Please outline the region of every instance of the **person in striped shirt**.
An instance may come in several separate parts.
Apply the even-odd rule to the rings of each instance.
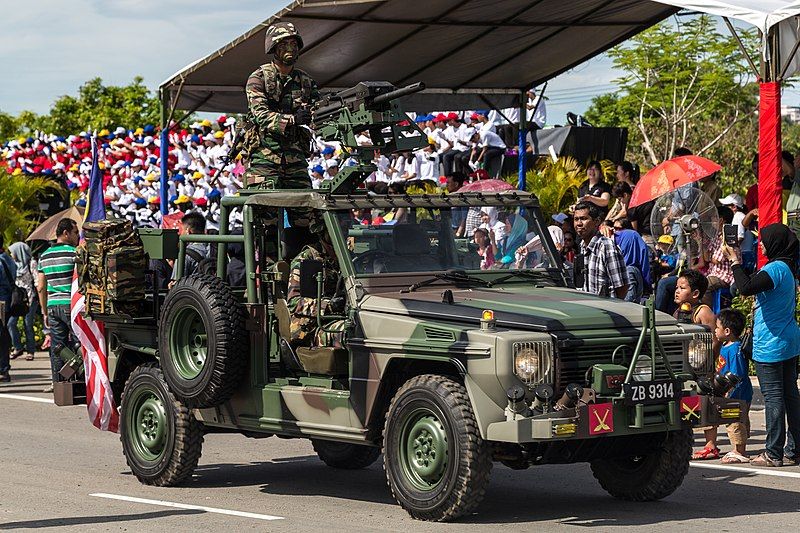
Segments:
[[[39,298],[45,323],[50,329],[51,340],[50,353],[52,380],[54,384],[58,379],[58,373],[63,363],[55,353],[55,348],[61,345],[71,347],[74,343],[71,326],[70,311],[71,287],[76,256],[75,249],[79,242],[79,230],[76,222],[68,217],[59,221],[56,231],[57,242],[41,255],[38,265],[38,284]],[[44,392],[53,392],[53,384],[45,388]]]

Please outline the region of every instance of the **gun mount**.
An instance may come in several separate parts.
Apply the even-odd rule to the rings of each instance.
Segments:
[[[376,152],[386,154],[400,150],[413,150],[427,145],[426,135],[409,120],[396,100],[401,97],[421,91],[426,87],[421,82],[398,88],[388,82],[361,82],[353,87],[322,98],[314,107],[311,127],[326,141],[337,141],[357,164],[343,166],[336,177],[323,185],[331,194],[345,194],[354,190],[377,168],[372,162]],[[368,145],[359,145],[356,137],[365,133],[372,142]]]

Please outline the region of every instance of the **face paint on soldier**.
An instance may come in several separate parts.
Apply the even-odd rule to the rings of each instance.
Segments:
[[[294,38],[287,38],[282,40],[276,45],[275,54],[275,59],[287,66],[294,65],[299,56],[299,50],[300,50],[298,41]]]

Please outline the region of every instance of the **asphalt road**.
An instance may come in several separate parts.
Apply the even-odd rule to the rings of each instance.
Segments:
[[[393,501],[386,486],[381,461],[362,471],[336,471],[319,461],[306,440],[253,439],[237,435],[207,435],[197,474],[185,487],[161,488],[143,486],[129,473],[117,435],[98,431],[89,424],[84,406],[57,408],[40,391],[46,383],[47,365],[42,355],[35,362],[13,361],[13,383],[0,385],[0,530],[56,529],[60,531],[186,531],[227,529],[277,531],[485,531],[494,525],[529,531],[579,530],[587,526],[602,531],[642,526],[651,531],[724,531],[796,529],[800,508],[800,467],[764,470],[747,467],[732,469],[712,462],[692,467],[681,489],[661,502],[635,504],[611,499],[594,480],[587,465],[545,466],[517,472],[495,464],[488,494],[477,513],[454,524],[416,523]],[[764,443],[763,414],[759,410],[753,413],[754,451]],[[727,441],[721,440],[723,451],[728,449]]]

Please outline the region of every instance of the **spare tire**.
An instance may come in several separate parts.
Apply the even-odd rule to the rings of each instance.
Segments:
[[[246,314],[243,307],[234,296],[230,288],[220,279],[210,275],[197,274],[179,279],[167,295],[161,311],[159,326],[159,358],[164,377],[171,391],[188,407],[199,408],[217,406],[230,398],[241,382],[246,370],[248,354],[248,335],[245,328]]]

